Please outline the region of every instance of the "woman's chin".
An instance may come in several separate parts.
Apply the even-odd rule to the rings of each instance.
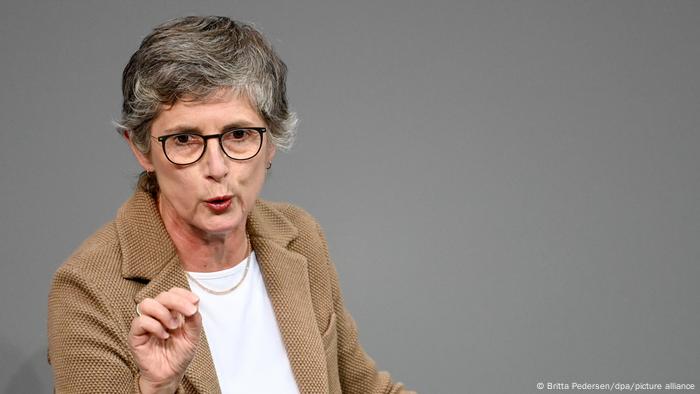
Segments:
[[[232,218],[216,217],[209,220],[201,226],[199,226],[199,230],[203,233],[205,237],[225,237],[236,231],[241,225],[245,225],[244,221],[239,220]]]
[[[225,237],[231,234],[235,230],[235,226],[226,225],[222,225],[214,226],[210,225],[199,229],[203,234],[203,238],[220,238]]]

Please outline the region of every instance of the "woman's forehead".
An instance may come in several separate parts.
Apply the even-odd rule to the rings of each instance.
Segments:
[[[179,100],[172,104],[163,107],[154,120],[152,126],[154,130],[181,131],[185,129],[201,130],[205,128],[218,129],[231,126],[250,127],[264,127],[263,120],[260,116],[247,97],[229,90],[210,95],[206,99],[194,100]]]

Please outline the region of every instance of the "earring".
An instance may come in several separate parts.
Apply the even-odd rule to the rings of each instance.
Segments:
[[[271,161],[269,162],[268,163],[268,164],[266,168],[268,170],[270,169],[272,165]]]

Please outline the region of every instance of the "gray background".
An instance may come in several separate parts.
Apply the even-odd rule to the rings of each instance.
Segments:
[[[536,393],[536,382],[700,383],[700,264],[700,133],[698,129],[700,94],[700,2],[694,1],[352,1],[176,1],[71,2],[3,1],[0,16],[0,166],[0,260],[0,393],[38,393],[51,391],[51,372],[46,363],[46,299],[52,273],[79,243],[110,218],[131,192],[138,166],[109,123],[119,115],[121,70],[143,36],[159,21],[188,14],[223,14],[255,23],[271,40],[289,66],[289,99],[302,118],[298,142],[290,153],[278,155],[263,196],[299,204],[314,214],[324,227],[349,306],[358,323],[363,344],[380,366],[422,393]]]

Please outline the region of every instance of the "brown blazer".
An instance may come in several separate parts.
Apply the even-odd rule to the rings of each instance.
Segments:
[[[127,336],[137,302],[174,287],[189,287],[173,244],[160,218],[154,199],[144,192],[138,192],[120,208],[116,217],[93,235],[59,268],[54,277],[49,298],[48,338],[49,342],[49,360],[53,368],[56,393],[117,393],[138,392],[138,370],[127,346]],[[328,256],[327,245],[319,226],[310,215],[295,206],[258,201],[248,220],[247,230],[258,260],[300,393],[405,393],[401,383],[393,383],[387,373],[378,371],[359,343],[354,322],[344,306],[335,269]],[[220,389],[205,334],[179,388],[177,393],[219,393]]]

